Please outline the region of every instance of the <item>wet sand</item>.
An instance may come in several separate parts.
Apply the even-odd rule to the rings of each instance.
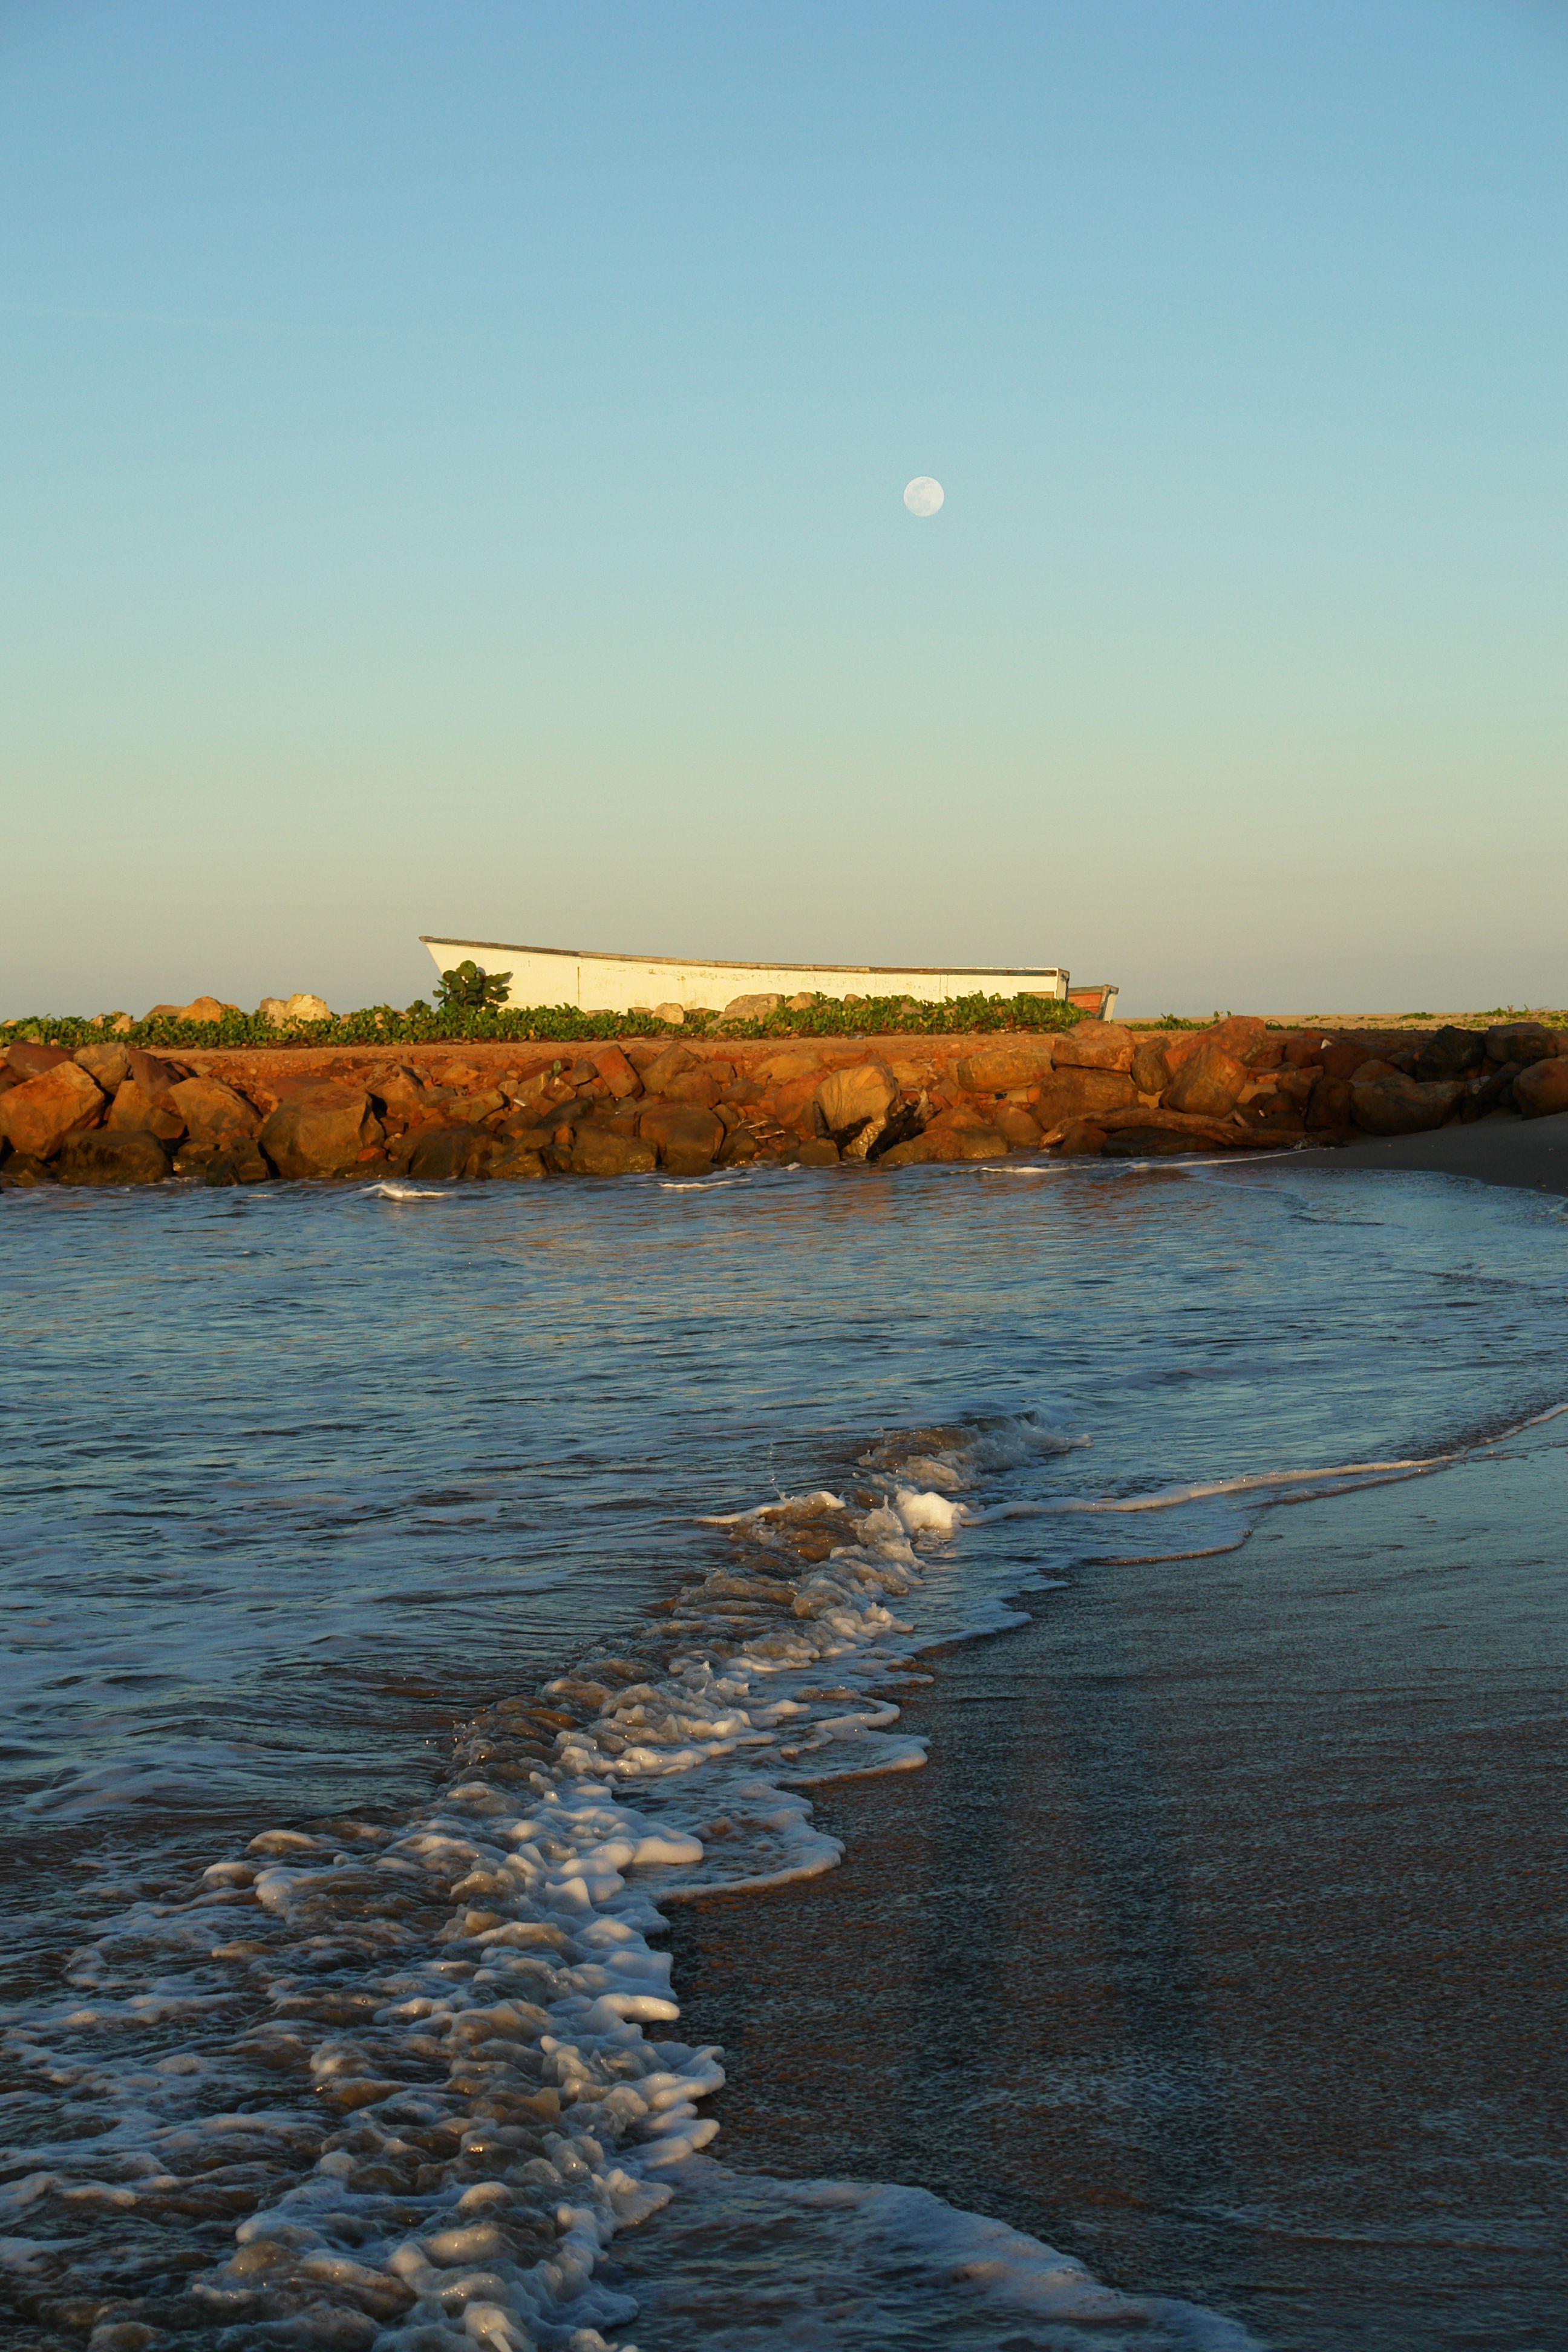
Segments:
[[[1562,1423],[1433,1478],[1271,1511],[1239,1552],[1203,1560],[1089,1568],[1068,1590],[1035,1597],[1029,1628],[942,1653],[930,1690],[908,1695],[907,1726],[933,1735],[926,1771],[848,1785],[818,1801],[819,1819],[847,1841],[847,1860],[829,1879],[678,1912],[673,1931],[684,2033],[726,2044],[731,2085],[718,2103],[728,2165],[799,2178],[832,2174],[920,2185],[1075,2252],[1118,2286],[1185,2296],[1241,2320],[1279,2352],[1543,2352],[1566,2344],[1560,1930],[1568,1892],[1562,1757],[1568,1437]],[[623,2242],[629,2276],[659,2270],[658,2220]]]
[[[1568,1193],[1568,1113],[1531,1120],[1504,1113],[1469,1126],[1450,1126],[1427,1133],[1397,1138],[1364,1138],[1340,1150],[1310,1150],[1299,1154],[1300,1164],[1330,1168],[1376,1168],[1459,1175],[1488,1182],[1560,1194]]]

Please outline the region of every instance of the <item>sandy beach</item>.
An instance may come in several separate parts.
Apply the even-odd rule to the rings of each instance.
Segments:
[[[1374,1168],[1461,1176],[1486,1182],[1559,1194],[1568,1193],[1568,1114],[1530,1120],[1503,1113],[1470,1126],[1455,1125],[1411,1136],[1364,1139],[1337,1150],[1310,1149],[1298,1155],[1300,1165],[1352,1169]]]

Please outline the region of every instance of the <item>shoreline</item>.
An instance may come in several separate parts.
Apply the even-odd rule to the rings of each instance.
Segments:
[[[1531,1120],[1503,1112],[1470,1127],[1459,1126],[1399,1137],[1365,1137],[1332,1149],[1309,1148],[1293,1153],[1294,1165],[1345,1171],[1373,1169],[1400,1172],[1439,1173],[1510,1188],[1568,1196],[1568,1113]]]

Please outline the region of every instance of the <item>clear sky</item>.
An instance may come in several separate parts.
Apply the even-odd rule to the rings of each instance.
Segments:
[[[1567,1003],[1568,10],[1519,0],[1080,0],[536,6],[504,0],[5,0],[0,10],[0,754],[4,766],[0,1015],[318,990],[341,1007],[428,992],[420,932],[731,958],[1055,964],[1122,983],[1124,1011],[1424,1009]],[[913,520],[900,491],[919,473],[945,485],[942,512]]]

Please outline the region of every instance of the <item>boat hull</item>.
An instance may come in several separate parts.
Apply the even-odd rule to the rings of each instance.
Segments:
[[[849,996],[910,998],[918,1003],[942,1003],[977,993],[1007,997],[1026,993],[1060,1000],[1068,995],[1069,976],[1065,968],[992,969],[790,965],[633,956],[421,935],[440,972],[469,959],[488,971],[510,972],[507,1002],[517,1006],[571,1005],[583,1011],[626,1013],[637,1006],[723,1009],[737,997],[773,993],[785,998],[805,992],[840,1001]]]

